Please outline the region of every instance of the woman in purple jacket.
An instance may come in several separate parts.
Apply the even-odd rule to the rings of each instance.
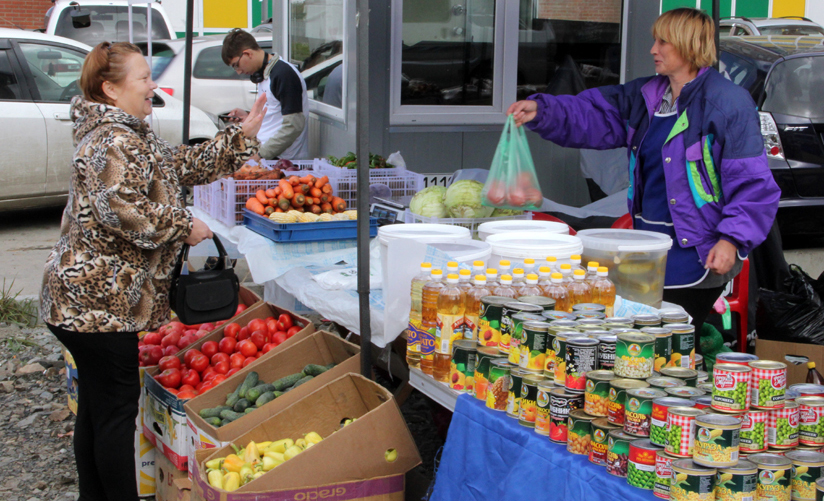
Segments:
[[[635,80],[626,84],[587,90],[576,96],[533,95],[527,100],[516,102],[508,110],[518,125],[523,125],[561,146],[594,149],[628,148],[629,172],[628,207],[635,228],[668,234],[675,241],[667,260],[664,299],[685,307],[699,332],[715,300],[719,297],[726,283],[737,275],[747,254],[765,239],[776,214],[780,192],[768,168],[756,106],[749,94],[710,67],[716,62],[713,21],[697,9],[683,8],[666,12],[657,19],[652,28],[654,42],[651,50],[657,75]]]

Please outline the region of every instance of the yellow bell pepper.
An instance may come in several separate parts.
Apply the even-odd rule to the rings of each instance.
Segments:
[[[239,473],[235,472],[228,472],[224,477],[223,489],[230,492],[237,490],[240,486],[240,477]]]
[[[222,462],[224,458],[216,458],[205,463],[207,470],[215,470],[220,469],[221,465]]]
[[[294,445],[294,441],[288,438],[273,442],[266,448],[266,452],[271,452],[284,453],[286,449]]]
[[[236,473],[240,471],[242,467],[246,464],[241,458],[234,454],[231,454],[224,459],[222,466],[223,469],[229,472],[234,472]]]
[[[316,444],[323,440],[323,439],[318,433],[314,432],[310,432],[305,435],[305,439],[307,443],[311,443]]]
[[[272,457],[268,455],[264,455],[262,459],[262,470],[265,472],[269,471],[284,461],[279,461]],[[266,453],[269,454],[271,453]]]
[[[284,454],[284,459],[287,460],[291,459],[296,456],[302,452],[303,452],[303,449],[302,449],[296,445],[295,445],[286,450]]]
[[[241,481],[241,485],[245,485],[247,483],[252,480],[252,477],[255,473],[252,467],[247,464],[242,467],[239,473]]]
[[[265,441],[263,442],[259,442],[256,444],[258,449],[261,453],[273,443],[270,441]]]
[[[224,475],[220,470],[210,470],[207,475],[208,481],[210,486],[219,489],[223,489],[224,487],[223,481]]]
[[[259,450],[254,441],[251,441],[245,448],[244,455],[242,456],[245,462],[253,466],[258,463],[261,459]]]
[[[265,458],[268,457],[273,459],[279,463],[281,463],[285,461],[286,460],[283,453],[273,452],[266,452],[263,457]]]
[[[254,480],[265,474],[265,472],[261,471],[254,473],[252,480]]]

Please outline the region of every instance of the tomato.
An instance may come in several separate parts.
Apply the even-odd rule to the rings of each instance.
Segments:
[[[163,371],[167,369],[174,368],[180,369],[181,363],[179,359],[175,356],[164,356],[159,360],[158,364],[161,371]]]
[[[253,356],[251,357],[247,357],[244,361],[243,365],[244,369],[246,367],[257,360],[257,358]]]
[[[160,360],[164,356],[163,349],[158,345],[145,345],[142,351],[139,352],[140,362],[145,366],[150,366],[158,364]]]
[[[181,333],[175,332],[168,334],[162,338],[160,345],[165,348],[171,345],[178,345],[180,341],[181,337]]]
[[[210,381],[202,384],[200,391],[202,393],[204,393],[212,389],[215,385],[213,381]]]
[[[196,386],[193,387],[192,385],[183,383],[178,389],[177,388],[178,392],[188,390],[195,390],[196,388]]]
[[[203,330],[199,330],[196,335],[197,339],[200,339],[210,334],[210,331]]]
[[[195,390],[199,392],[202,392],[202,388],[205,383],[206,385],[206,383],[202,381],[195,386]]]
[[[250,332],[253,332],[257,330],[262,330],[266,328],[266,323],[264,320],[260,319],[252,319],[247,326]]]
[[[216,327],[220,327],[226,323],[228,321],[226,320],[219,320],[221,321],[217,321],[215,324]]]
[[[262,349],[262,353],[268,353],[269,351],[277,346],[277,344],[271,342],[266,344],[265,344],[263,348]]]
[[[195,349],[191,349],[186,352],[183,359],[186,365],[188,366],[190,362],[191,358],[198,354],[202,354],[199,350]]]
[[[256,346],[258,350],[262,349],[267,342],[267,338],[268,336],[265,331],[260,331],[260,330],[252,333],[250,337],[250,341]]]
[[[245,357],[251,357],[255,355],[258,350],[256,345],[252,341],[248,340],[244,340],[239,343],[237,348],[239,353],[240,353]]]
[[[200,376],[202,381],[204,381],[217,374],[215,371],[213,366],[209,366],[205,370],[201,372]]]
[[[247,339],[250,337],[252,331],[247,325],[246,327],[242,327],[238,333],[237,340],[240,341]]]
[[[166,370],[165,370],[155,377],[158,382],[163,386],[167,388],[177,388],[180,386],[182,377],[180,370],[176,368],[171,368]]]
[[[149,332],[141,339],[145,345],[160,345],[162,340],[161,334],[157,332]]]
[[[230,368],[230,367],[229,363],[225,361],[222,361],[215,364],[214,369],[213,367],[214,371],[217,375],[223,375],[227,374]]]
[[[230,358],[230,367],[233,368],[242,368],[243,360],[244,362],[245,358],[241,353],[233,353]]]
[[[180,340],[177,344],[178,347],[182,349],[187,347],[192,344],[198,340],[196,332],[191,334],[185,334],[181,336]]]
[[[289,337],[286,333],[282,332],[277,332],[279,333],[276,333],[272,340],[272,342],[277,344],[278,345],[284,342]]]
[[[185,386],[187,384],[192,386],[197,385],[201,380],[200,375],[198,371],[194,369],[189,369],[184,371],[181,381]]]
[[[237,338],[238,333],[241,328],[239,324],[233,322],[225,325],[223,332],[225,337]]]
[[[264,319],[265,324],[272,320],[276,320],[274,316],[269,316]]]
[[[185,390],[187,391],[182,391],[177,394],[177,398],[181,400],[184,400],[193,398],[198,395],[193,391],[191,390]]]
[[[235,317],[236,316],[243,312],[248,308],[246,305],[239,303],[235,313]]]
[[[282,313],[278,318],[278,324],[279,330],[286,331],[293,326],[293,321],[291,317],[288,313]]]
[[[223,374],[217,374],[212,381],[214,385],[217,385],[221,383],[227,379],[227,376]]]
[[[286,335],[287,333],[287,338],[291,338],[292,337],[300,331],[300,326],[292,326],[287,330]]]
[[[215,341],[208,341],[201,344],[200,350],[206,357],[210,358],[218,352],[218,343]]]
[[[178,390],[176,389],[171,388],[167,388],[165,389],[174,395],[178,395]]]
[[[180,351],[179,347],[175,345],[170,345],[163,349],[163,355],[174,355]]]
[[[277,331],[278,330],[277,325],[277,321],[273,319],[271,320],[270,320],[266,323],[267,329],[270,335]]]
[[[230,377],[236,373],[239,372],[240,368],[233,368],[229,370],[226,375],[227,378]]]
[[[197,354],[191,358],[188,365],[190,369],[196,370],[199,373],[205,370],[209,365],[209,359],[205,355],[201,354]]]
[[[217,363],[221,361],[225,361],[228,362],[229,360],[229,354],[227,354],[223,352],[219,352],[217,353],[216,353],[211,357],[210,362],[213,366]]]
[[[232,337],[226,337],[222,339],[218,344],[218,348],[220,352],[231,355],[235,350],[237,344],[237,340]]]
[[[199,330],[204,330],[208,332],[212,332],[216,328],[214,324],[210,322],[208,322],[200,325]]]
[[[161,327],[158,331],[162,336],[172,333],[177,333],[182,335],[184,330],[187,328],[180,322],[174,321]]]

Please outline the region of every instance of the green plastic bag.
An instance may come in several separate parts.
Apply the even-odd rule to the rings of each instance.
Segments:
[[[499,208],[519,210],[540,210],[543,203],[543,198],[523,127],[516,127],[511,114],[507,119],[491,165],[490,172],[481,194],[482,205]]]

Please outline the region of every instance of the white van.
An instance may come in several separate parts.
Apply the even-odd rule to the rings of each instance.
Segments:
[[[93,47],[103,41],[129,41],[128,0],[57,0],[48,22],[46,33],[76,40]],[[159,2],[151,2],[152,40],[160,40],[176,39],[176,35],[167,14]],[[132,4],[133,41],[147,40],[147,9],[145,4]],[[72,12],[87,14],[91,24],[85,27],[75,27],[72,18]]]

